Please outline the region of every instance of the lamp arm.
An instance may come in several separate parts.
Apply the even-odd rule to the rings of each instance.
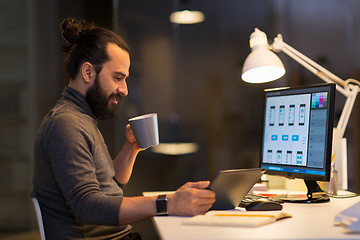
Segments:
[[[349,95],[349,90],[347,89],[350,84],[349,83],[355,84],[360,86],[360,82],[354,79],[350,79],[345,81],[318,64],[295,49],[284,42],[282,38],[281,34],[278,34],[273,43],[270,47],[272,50],[277,52],[282,51],[286,54],[292,58],[297,62],[302,65],[314,74],[320,78],[324,81],[330,83],[336,83],[336,89],[346,97]]]
[[[348,94],[338,123],[336,128],[338,132],[338,136],[342,138],[344,135],[345,130],[353,108],[357,95],[359,91],[359,85],[357,85],[349,84],[347,88],[348,90]]]
[[[360,88],[360,82],[354,79],[344,80],[338,77],[298,51],[287,44],[282,40],[282,36],[279,34],[274,40],[273,44],[270,47],[272,50],[277,52],[282,51],[297,62],[302,65],[314,74],[320,78],[324,81],[330,83],[336,83],[336,89],[346,97],[346,100],[336,129],[337,133],[337,136],[342,138],[344,134],[351,113],[358,93]]]
[[[283,49],[281,50],[285,53],[310,71],[324,81],[328,83],[336,83],[336,89],[345,96],[347,96],[347,94],[343,87],[343,82],[345,82],[344,80],[340,79],[341,78],[335,80],[332,76],[323,71],[318,69],[318,67],[316,63],[309,59],[305,59],[300,57],[290,50],[291,47],[287,45],[284,43],[285,44]],[[313,62],[314,63],[316,64],[314,66]]]

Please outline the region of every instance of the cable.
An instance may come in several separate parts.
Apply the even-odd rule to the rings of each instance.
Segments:
[[[355,193],[344,194],[342,195],[332,194],[325,191],[324,191],[329,197],[334,198],[341,198],[339,199],[344,198],[350,198],[359,196],[359,194]]]

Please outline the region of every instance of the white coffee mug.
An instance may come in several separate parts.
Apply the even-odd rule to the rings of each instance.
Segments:
[[[158,145],[159,143],[158,122],[157,115],[156,113],[152,113],[150,114],[143,115],[135,117],[134,117],[128,120],[130,124],[132,130],[134,134],[140,148],[147,148]]]

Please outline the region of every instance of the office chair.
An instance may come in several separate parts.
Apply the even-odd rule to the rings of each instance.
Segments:
[[[36,198],[32,198],[33,203],[38,225],[41,237],[41,240],[45,240],[46,239],[45,236],[44,228],[43,223],[41,211],[40,206],[37,199]]]

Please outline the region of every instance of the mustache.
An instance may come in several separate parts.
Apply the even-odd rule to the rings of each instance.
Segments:
[[[123,96],[119,93],[113,93],[108,97],[111,98],[118,98],[116,99],[121,100]]]

